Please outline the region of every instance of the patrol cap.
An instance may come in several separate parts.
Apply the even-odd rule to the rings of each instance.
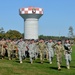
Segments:
[[[61,42],[61,40],[57,40],[57,42]]]
[[[42,38],[38,39],[41,40],[45,40]]]
[[[29,40],[32,41],[34,41],[34,39]]]
[[[57,42],[61,42],[62,44],[62,41],[61,40],[57,40]]]

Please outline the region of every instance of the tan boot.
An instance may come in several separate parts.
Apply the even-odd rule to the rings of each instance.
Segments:
[[[43,64],[43,61],[41,61],[41,64]]]
[[[11,58],[8,59],[11,60]]]
[[[19,62],[22,63],[22,61]]]
[[[31,61],[31,64],[33,64],[33,61]]]
[[[58,67],[59,72],[61,69],[61,67]]]
[[[61,70],[60,63],[58,63],[58,70],[60,71]]]
[[[70,69],[70,66],[68,64],[67,69]]]
[[[49,63],[52,64],[52,62]]]

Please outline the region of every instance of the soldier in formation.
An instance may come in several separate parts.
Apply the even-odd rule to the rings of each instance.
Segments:
[[[35,59],[37,59],[39,54],[39,48],[37,44],[38,44],[38,40],[35,40],[35,46],[34,55]]]
[[[11,40],[7,40],[6,43],[7,47],[6,47],[8,55],[8,59],[11,60],[12,59],[12,55],[13,45]]]
[[[40,60],[42,64],[44,60],[44,55],[46,47],[46,45],[43,39],[41,39],[38,44],[40,55]]]
[[[29,50],[29,54],[31,65],[33,62],[33,60],[35,56],[35,49],[36,45],[34,41],[34,39],[32,39],[29,44],[28,46]]]
[[[52,63],[52,62],[54,55],[54,50],[52,46],[55,44],[53,42],[51,38],[47,44],[48,51],[49,55],[49,61],[51,65]]]
[[[64,53],[64,46],[62,44],[61,40],[59,40],[58,39],[57,44],[54,45],[55,49],[55,51],[57,62],[58,70],[61,70],[62,56]]]
[[[62,44],[61,40],[58,40],[55,44],[51,38],[50,40],[45,42],[43,39],[41,39],[38,41],[36,41],[33,39],[29,41],[25,40],[24,42],[22,38],[20,40],[16,41],[15,40],[13,41],[9,39],[5,40],[4,39],[0,40],[0,55],[2,56],[2,60],[4,58],[6,50],[7,50],[8,58],[10,61],[12,59],[13,51],[14,49],[16,52],[16,57],[18,57],[21,64],[23,61],[22,61],[25,57],[26,59],[27,53],[25,52],[29,52],[29,56],[31,64],[33,63],[33,59],[37,59],[39,54],[40,58],[40,62],[43,63],[45,56],[46,55],[47,55],[47,59],[48,59],[50,64],[54,63],[53,62],[53,58],[55,54],[55,56],[57,61],[58,70],[61,70],[62,57],[64,53],[66,62],[67,69],[70,69],[70,65],[71,59],[72,48],[70,43],[69,40],[66,40],[65,43]]]
[[[72,51],[71,45],[69,40],[66,40],[64,45],[65,51],[65,57],[66,61],[67,69],[70,69],[71,55]]]
[[[28,50],[29,50],[28,46],[29,44],[28,40],[24,40],[25,44],[25,58],[28,57]]]
[[[5,52],[6,44],[6,42],[3,38],[0,42],[0,46],[1,50],[0,49],[2,58],[3,59],[5,55],[6,50]]]
[[[18,48],[19,60],[21,64],[23,59],[24,59],[25,55],[25,43],[22,38],[21,38],[19,42],[18,43]]]

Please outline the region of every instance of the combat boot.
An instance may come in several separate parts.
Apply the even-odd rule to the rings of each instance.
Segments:
[[[52,64],[52,62],[49,63]]]
[[[43,64],[43,61],[41,61],[41,64]]]
[[[31,61],[31,64],[33,64],[33,61]]]
[[[22,61],[19,62],[22,63]]]
[[[58,67],[59,72],[61,69],[61,67]]]
[[[8,59],[11,60],[11,58]]]
[[[61,68],[59,62],[58,65],[58,69],[60,72]]]
[[[70,69],[70,67],[71,66],[67,65],[67,69]]]

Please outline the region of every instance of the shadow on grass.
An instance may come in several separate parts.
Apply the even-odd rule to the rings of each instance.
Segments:
[[[75,66],[70,66],[71,68],[75,68]]]
[[[57,70],[59,69],[56,67],[50,67],[50,69]]]
[[[39,61],[35,61],[35,63],[40,63],[41,65],[41,62]]]
[[[15,62],[20,63],[20,61],[19,60],[15,60]]]
[[[41,65],[41,61],[40,60],[36,60],[35,58],[34,62],[36,63],[40,63]],[[44,59],[43,63],[49,63],[49,61],[45,60]]]
[[[26,63],[30,63],[30,61],[28,60],[23,61]]]
[[[66,66],[61,66],[61,68],[66,68]]]
[[[58,70],[58,67],[50,67],[50,69]],[[61,66],[61,68],[66,68],[66,66]]]

